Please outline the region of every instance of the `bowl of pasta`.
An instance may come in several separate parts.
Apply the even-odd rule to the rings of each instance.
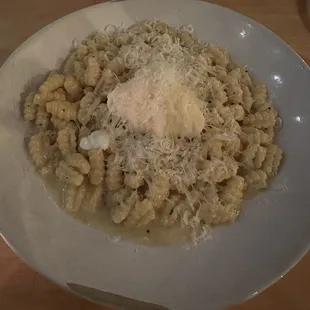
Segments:
[[[90,7],[61,18],[32,36],[13,53],[0,70],[1,108],[1,169],[4,180],[0,189],[0,232],[11,247],[32,267],[61,286],[102,304],[127,309],[203,309],[216,310],[251,297],[278,279],[306,253],[309,247],[310,219],[307,190],[310,174],[306,167],[310,153],[307,137],[309,128],[310,69],[289,46],[267,29],[246,17],[219,6],[200,1],[182,0],[133,0],[106,3]]]

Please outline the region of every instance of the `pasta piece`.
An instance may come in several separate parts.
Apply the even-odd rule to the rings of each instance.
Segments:
[[[138,193],[135,191],[134,190],[131,194],[125,201],[121,200],[118,205],[111,209],[111,217],[113,222],[118,224],[122,222],[126,219],[133,208],[139,199]]]
[[[103,71],[99,81],[98,82],[95,88],[95,93],[97,93],[101,96],[106,97],[115,87],[119,81],[118,77],[117,76],[111,69],[107,68],[106,67]]]
[[[55,171],[59,164],[59,159],[56,155],[56,158],[53,159],[48,161],[46,165],[40,169],[40,172],[42,176],[46,176],[48,175],[55,174]]]
[[[238,207],[239,207],[243,199],[244,192],[245,186],[244,178],[240,176],[236,175],[229,179],[220,196],[221,201],[224,206],[228,205],[232,205]]]
[[[56,90],[64,85],[64,81],[65,77],[62,75],[58,74],[54,74],[50,76],[49,76],[45,82],[40,86],[39,90],[41,94],[52,92]]]
[[[142,186],[144,185],[144,180],[142,176],[137,174],[138,173],[131,172],[133,173],[129,173],[125,174],[124,183],[124,184],[133,189],[137,189]]]
[[[53,115],[50,119],[50,121],[54,127],[55,129],[60,130],[65,128],[65,127],[70,123],[65,120],[60,119],[54,116]]]
[[[258,128],[263,128],[274,127],[276,122],[277,112],[272,108],[270,108],[266,110],[261,112],[257,112],[254,114],[248,114],[248,115],[244,117],[243,122],[244,125]]]
[[[271,139],[270,136],[263,131],[253,127],[248,127],[244,126],[243,125],[242,130],[240,137],[242,143],[245,144],[258,144],[267,145],[271,143]]]
[[[253,100],[254,100],[253,107],[254,110],[257,111],[261,112],[265,110],[269,107],[270,107],[270,103],[268,101],[268,97],[267,90],[266,86],[262,85],[258,85],[252,88]]]
[[[47,112],[60,119],[62,119],[68,121],[72,120],[75,121],[77,117],[77,106],[75,103],[71,103],[67,101],[51,101],[46,104],[46,108]]]
[[[87,174],[89,173],[91,168],[90,164],[87,160],[82,154],[78,153],[74,153],[69,155],[65,159],[68,165],[73,167],[83,174]]]
[[[170,227],[174,225],[179,219],[181,214],[182,207],[180,203],[180,196],[178,195],[171,195],[168,200],[164,203],[164,206],[160,209],[162,210],[160,220],[161,225],[165,227]]]
[[[48,137],[50,143],[52,144],[56,143],[58,134],[57,133],[56,131],[52,130],[46,130],[48,131],[44,132],[44,134],[47,138]]]
[[[242,102],[243,98],[243,92],[240,84],[238,78],[237,78],[229,73],[225,79],[224,81],[227,86],[226,91],[228,99],[231,103],[236,104]]]
[[[230,71],[230,73],[231,75],[236,77],[239,81],[241,85],[245,85],[249,87],[253,85],[251,78],[248,73],[247,70],[240,68],[234,68],[234,69]]]
[[[89,86],[96,86],[96,85],[100,78],[101,73],[100,66],[98,62],[95,57],[89,57],[87,63],[87,65],[85,73],[85,84]]]
[[[107,163],[106,180],[106,184],[110,191],[111,190],[117,190],[121,188],[123,184],[123,178],[122,171],[120,167],[115,161],[115,159],[114,155],[110,155],[107,159]]]
[[[89,52],[92,53],[92,54],[97,52],[97,42],[96,44],[95,40],[91,39],[88,39],[86,43],[88,48]]]
[[[265,171],[257,169],[259,170],[250,170],[244,175],[245,183],[248,186],[246,187],[252,188],[257,190],[267,188],[267,179],[268,177]]]
[[[232,204],[227,205],[223,205],[221,202],[218,201],[211,206],[207,203],[203,203],[200,207],[199,212],[199,217],[202,221],[208,225],[217,225],[229,223],[233,223],[238,217],[240,213],[240,207]]]
[[[102,199],[103,193],[103,188],[100,184],[99,186],[94,186],[92,184],[88,190],[88,193],[86,201],[84,205],[84,209],[87,211],[94,213],[97,210]]]
[[[262,131],[261,135],[265,135],[266,139],[268,139],[269,143],[267,144],[269,144],[274,140],[275,132],[275,127],[271,126],[272,127],[269,127],[265,129],[263,130],[265,131]]]
[[[248,169],[254,167],[254,160],[259,148],[259,145],[257,144],[251,144],[247,146],[247,148],[242,151],[242,155],[241,160],[243,166]]]
[[[229,106],[229,108],[233,115],[235,119],[235,120],[239,121],[243,120],[245,113],[245,112],[242,106],[238,104],[234,104],[234,105]]]
[[[236,174],[239,168],[237,163],[232,159],[226,156],[224,156],[223,160],[218,160],[220,159],[214,158],[211,162],[210,160],[206,160],[202,163],[203,165],[202,169],[198,172],[198,180],[201,180],[205,182],[212,183],[218,183],[230,178]]]
[[[210,144],[209,154],[212,160],[212,158],[215,158],[222,159],[223,155],[223,149],[222,151],[223,143],[224,142],[217,140],[216,141],[212,141]]]
[[[110,39],[109,35],[108,35],[104,32],[99,31],[95,36],[94,38],[94,42],[96,43],[98,49],[101,50],[105,50],[108,46],[109,42],[110,44]]]
[[[88,150],[89,160],[91,170],[89,175],[90,183],[94,185],[98,185],[102,183],[104,179],[105,173],[105,166],[104,155],[103,150],[99,149],[94,149],[89,151]]]
[[[152,182],[149,184],[149,188],[147,192],[146,193],[146,197],[150,199],[156,207],[160,207],[164,200],[168,198],[170,189],[170,180],[169,176],[165,173],[164,172],[160,172],[152,178]]]
[[[35,123],[37,127],[40,131],[44,131],[48,129],[50,116],[49,114],[46,110],[44,106],[38,106],[37,110]]]
[[[29,152],[32,159],[34,163],[37,168],[42,168],[47,164],[48,160],[48,155],[46,151],[46,143],[49,143],[48,138],[43,133],[39,133],[39,134],[34,135],[30,138],[29,147]]]
[[[87,46],[82,44],[83,45],[81,45],[77,48],[75,53],[76,59],[80,61],[84,59],[86,55],[87,56],[89,52],[89,51]]]
[[[66,100],[66,93],[64,89],[60,88],[54,92],[40,93],[35,94],[34,98],[33,100],[34,104],[41,106],[45,106],[46,103],[52,101],[59,100],[63,101]]]
[[[91,119],[91,117],[101,102],[101,98],[94,94],[94,93],[88,92],[81,100],[80,105],[80,109],[79,109],[77,118],[80,123],[85,126],[88,124]]]
[[[266,157],[267,152],[267,148],[260,146],[259,146],[256,153],[255,157],[253,161],[253,166],[256,170],[257,169],[261,168],[262,164],[264,161]]]
[[[36,117],[37,109],[36,105],[33,101],[34,97],[34,93],[30,93],[26,98],[25,100],[24,107],[24,119],[27,121],[31,121],[35,119]]]
[[[241,101],[241,105],[243,105],[245,111],[247,111],[249,113],[252,107],[254,101],[252,95],[251,91],[250,91],[249,87],[243,84],[241,85],[241,89],[243,93],[243,100]]]
[[[72,185],[69,186],[65,192],[65,200],[64,205],[66,210],[70,212],[77,212],[82,207],[83,201],[86,195],[87,187],[86,183],[84,181],[81,186],[77,187]]]
[[[85,85],[85,68],[82,62],[78,61],[75,61],[73,64],[73,71],[72,75],[80,82],[82,86]]]
[[[77,191],[77,187],[72,185],[65,190],[65,192],[64,207],[69,211],[76,211],[75,206],[75,199]]]
[[[88,87],[85,87],[83,91],[84,93],[85,96],[87,93],[93,93],[94,92],[94,88],[90,86],[86,86]]]
[[[61,160],[59,163],[59,165],[56,170],[55,173],[58,179],[70,185],[76,186],[80,186],[82,183],[84,179],[83,175],[81,174],[73,168],[68,165],[65,161]]]
[[[65,90],[68,92],[74,102],[81,99],[83,95],[83,92],[80,84],[77,79],[76,79],[72,76],[67,76],[65,77],[64,86]]]
[[[121,57],[117,57],[107,64],[106,68],[111,70],[114,73],[119,76],[123,74],[124,73],[126,68],[124,62],[124,61]]]
[[[213,57],[213,61],[215,61],[215,63],[226,68],[229,63],[230,59],[229,58],[228,52],[224,49],[220,47],[210,44],[208,46],[208,51]]]
[[[63,129],[59,130],[57,140],[58,145],[61,152],[64,156],[66,156],[76,152],[76,145],[77,147],[76,140],[76,129],[72,126],[67,126]]]
[[[279,146],[272,144],[267,147],[267,151],[266,155],[265,160],[262,165],[262,167],[261,169],[269,176],[276,175],[278,171],[282,157],[283,152],[281,148]]]
[[[145,199],[142,201],[137,201],[134,207],[129,214],[124,223],[126,227],[139,227],[144,226],[148,224],[156,218],[155,210],[152,203],[149,199]]]
[[[234,157],[232,156],[238,155],[240,154],[241,146],[241,141],[238,136],[237,134],[231,134],[228,139],[223,141],[223,153],[225,154]]]
[[[71,75],[73,73],[73,69],[74,63],[76,60],[76,53],[74,52],[70,54],[67,58],[64,63],[64,67],[63,65],[64,70],[63,71],[65,75]]]
[[[115,205],[120,204],[120,202],[125,200],[126,199],[131,195],[132,191],[133,190],[127,187],[124,187],[116,191],[112,192],[110,192],[111,196],[111,200],[114,204]]]

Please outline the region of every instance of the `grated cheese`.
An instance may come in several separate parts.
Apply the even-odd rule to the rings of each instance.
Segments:
[[[205,125],[205,120],[202,109],[204,103],[197,98],[196,94],[192,91],[182,82],[182,78],[176,68],[164,61],[153,63],[138,70],[133,78],[127,82],[119,85],[108,95],[108,100],[107,104],[110,112],[127,121],[136,129],[142,131],[153,132],[159,137],[171,136],[192,137],[199,136]]]

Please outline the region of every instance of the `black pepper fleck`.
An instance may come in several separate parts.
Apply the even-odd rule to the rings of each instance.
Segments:
[[[147,229],[147,233],[150,233],[150,231],[151,230]]]

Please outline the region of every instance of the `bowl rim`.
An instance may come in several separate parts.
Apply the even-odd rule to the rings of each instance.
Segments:
[[[41,36],[47,30],[51,28],[56,24],[70,17],[78,16],[81,12],[103,7],[119,2],[136,2],[142,0],[111,0],[84,7],[62,16],[49,23],[31,35],[18,46],[6,59],[0,67],[0,71],[4,69],[13,58],[17,54],[26,46],[31,43],[34,39]],[[282,38],[267,27],[248,16],[226,7],[219,4],[209,2],[205,0],[188,0],[186,1],[201,2],[207,5],[220,8],[220,9],[228,11],[238,17],[240,17],[273,36],[276,39],[282,43],[284,47],[296,56],[304,64],[304,69],[310,71],[310,65],[299,55],[297,51],[292,47]],[[265,283],[262,283],[260,287],[240,300],[240,304],[260,294],[280,280],[292,270],[306,255],[310,250],[310,239],[307,245],[298,252],[295,257],[289,265],[275,277]],[[0,228],[0,236],[8,246],[26,265],[46,278],[53,283],[67,291],[69,291],[77,296],[96,303],[97,302],[86,296],[76,292],[67,286],[62,286],[42,270],[38,270],[37,267],[27,261],[27,260],[14,245],[10,238],[3,233]],[[164,0],[167,1],[175,2],[175,0]],[[151,0],[143,0],[146,1],[153,1]]]

